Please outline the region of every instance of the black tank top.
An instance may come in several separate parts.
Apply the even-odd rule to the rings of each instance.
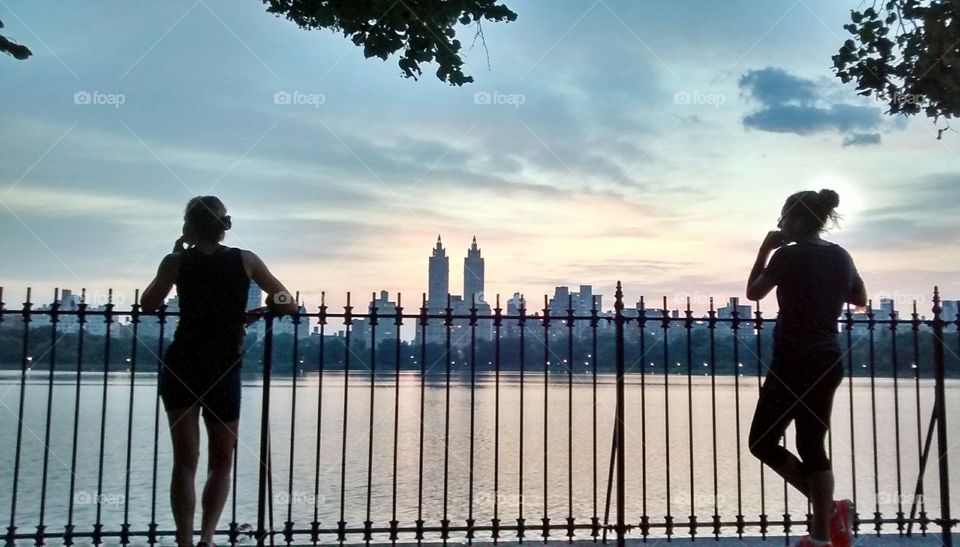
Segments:
[[[245,311],[250,279],[245,270],[241,250],[237,248],[223,247],[208,255],[192,247],[182,252],[176,283],[179,301],[180,317],[168,357],[173,357],[172,361],[201,360],[220,368],[224,364],[234,363],[243,344]]]

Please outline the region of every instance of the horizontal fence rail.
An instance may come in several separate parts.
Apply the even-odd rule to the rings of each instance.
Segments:
[[[545,299],[535,310],[526,299],[462,304],[427,302],[425,294],[412,310],[374,298],[357,313],[349,297],[342,311],[331,311],[323,298],[315,311],[282,318],[266,312],[247,332],[242,410],[231,492],[219,533],[224,542],[284,543],[586,539],[777,536],[803,534],[811,518],[806,501],[755,459],[745,441],[756,399],[771,358],[771,323],[758,307],[732,306],[695,315],[688,298],[684,309],[672,311],[665,297],[654,310],[643,300],[627,309],[618,283],[613,311],[602,311],[595,296],[589,303]],[[57,292],[51,305],[37,309],[28,294],[21,308],[6,308],[0,288],[0,422],[1,512],[9,517],[5,545],[90,542],[155,543],[174,534],[167,487],[172,452],[156,387],[156,374],[179,313],[165,307],[154,313],[115,307],[112,292],[101,307],[88,306],[85,292],[68,306]],[[837,320],[846,377],[836,397],[828,445],[840,495],[854,500],[856,534],[940,535],[947,545],[958,522],[949,511],[960,490],[948,471],[957,462],[958,419],[947,423],[948,410],[960,397],[960,315],[946,317],[936,288],[931,317],[892,308],[848,310]]]

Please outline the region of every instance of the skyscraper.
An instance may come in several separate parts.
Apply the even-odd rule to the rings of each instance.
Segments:
[[[463,298],[465,303],[470,304],[475,301],[473,299],[478,303],[483,301],[484,285],[484,260],[481,256],[481,251],[478,247],[475,235],[471,246],[467,251],[467,255],[464,260],[464,287]]]
[[[439,235],[437,241],[429,262],[428,307],[432,313],[438,313],[443,311],[447,304],[447,297],[449,293],[449,259],[446,254]]]
[[[255,281],[251,280],[249,286],[248,291],[246,309],[252,309],[263,306],[262,290]]]

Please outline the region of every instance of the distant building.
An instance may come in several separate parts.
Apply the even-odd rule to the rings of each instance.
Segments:
[[[427,305],[428,313],[432,315],[445,315],[449,306],[453,316],[470,316],[472,308],[476,310],[477,321],[475,331],[471,329],[470,318],[461,317],[452,321],[450,331],[451,347],[469,347],[474,331],[478,340],[492,340],[493,332],[492,319],[478,319],[492,314],[491,306],[484,299],[484,262],[475,237],[464,261],[464,296],[449,294],[449,260],[439,235],[432,253],[428,260],[428,286]],[[445,344],[447,335],[446,319],[440,317],[435,317],[428,320],[426,328],[426,339],[428,343]],[[418,325],[416,332],[416,342],[420,344],[423,340],[423,329]]]
[[[463,300],[469,304],[474,297],[477,303],[484,301],[484,260],[481,256],[481,251],[478,247],[476,237],[474,236],[470,247],[464,260],[464,279]]]
[[[569,315],[569,310],[573,310],[573,315],[577,318],[590,317],[593,309],[602,312],[602,295],[593,295],[592,285],[579,285],[579,292],[571,292],[567,286],[557,286],[553,296],[548,303],[548,307],[552,319],[551,326],[551,334],[555,336],[565,333],[569,328],[564,318]],[[575,337],[582,337],[591,335],[590,321],[583,319],[575,319],[573,323],[573,333]]]
[[[370,301],[369,310],[357,310],[363,313],[371,313],[375,307],[378,319],[376,328],[372,335],[370,321],[362,319],[354,320],[351,334],[355,339],[361,340],[369,346],[372,337],[377,346],[388,340],[396,340],[397,336],[395,318],[397,311],[397,306],[396,302],[389,300],[389,293],[385,290],[381,290],[378,298]]]
[[[432,315],[444,314],[447,307],[449,292],[449,259],[442,244],[439,234],[436,244],[428,261],[428,298],[427,303],[428,313]],[[441,342],[444,338],[444,324],[442,319],[434,318],[427,322],[426,334],[427,340],[433,342]],[[418,329],[418,337],[421,329]]]
[[[246,309],[250,310],[263,306],[263,297],[262,290],[257,283],[251,280],[249,285],[247,297]],[[252,337],[256,340],[262,339],[265,333],[265,321],[259,320],[254,323],[246,327],[246,332],[248,337]]]
[[[960,312],[960,302],[953,300],[944,300],[942,303],[942,309],[941,316],[945,322],[954,322],[958,320],[958,312]]]
[[[753,319],[753,309],[751,305],[747,304],[740,304],[740,297],[730,297],[727,305],[721,307],[716,310],[716,317],[719,319],[732,319],[735,311],[740,320],[748,322]],[[732,323],[728,322],[719,322],[718,327],[732,328]],[[748,326],[741,322],[740,327]]]

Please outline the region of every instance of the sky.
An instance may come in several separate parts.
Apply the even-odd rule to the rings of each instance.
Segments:
[[[427,286],[427,259],[439,233],[451,258],[451,292],[461,293],[463,258],[474,235],[486,259],[486,300],[521,292],[535,303],[559,285],[592,284],[610,307],[615,283],[622,280],[628,306],[641,296],[679,308],[688,295],[697,309],[743,294],[747,274],[765,232],[774,228],[785,197],[798,190],[832,188],[840,193],[842,224],[825,236],[850,250],[873,298],[893,297],[901,309],[917,298],[925,312],[935,283],[947,297],[960,298],[960,222],[955,211],[960,193],[960,135],[948,131],[939,142],[931,120],[888,117],[882,106],[834,78],[830,58],[846,38],[843,26],[857,2],[832,0],[685,2],[535,0],[506,3],[518,13],[517,22],[483,25],[486,47],[472,44],[474,28],[459,28],[471,84],[456,88],[437,81],[429,64],[420,80],[403,79],[395,60],[364,59],[362,50],[334,31],[306,31],[272,15],[256,0],[175,0],[145,3],[2,0],[0,14],[8,37],[29,46],[35,55],[25,62],[0,57],[0,101],[6,106],[0,141],[0,283],[7,306],[18,306],[31,286],[36,301],[49,302],[54,288],[87,289],[95,302],[113,287],[117,303],[130,304],[134,289],[145,287],[179,234],[184,203],[193,195],[216,194],[226,203],[234,223],[224,243],[254,250],[291,290],[300,290],[308,307],[317,305],[324,290],[331,305],[365,301],[374,290],[402,291],[405,305],[415,307]]]

